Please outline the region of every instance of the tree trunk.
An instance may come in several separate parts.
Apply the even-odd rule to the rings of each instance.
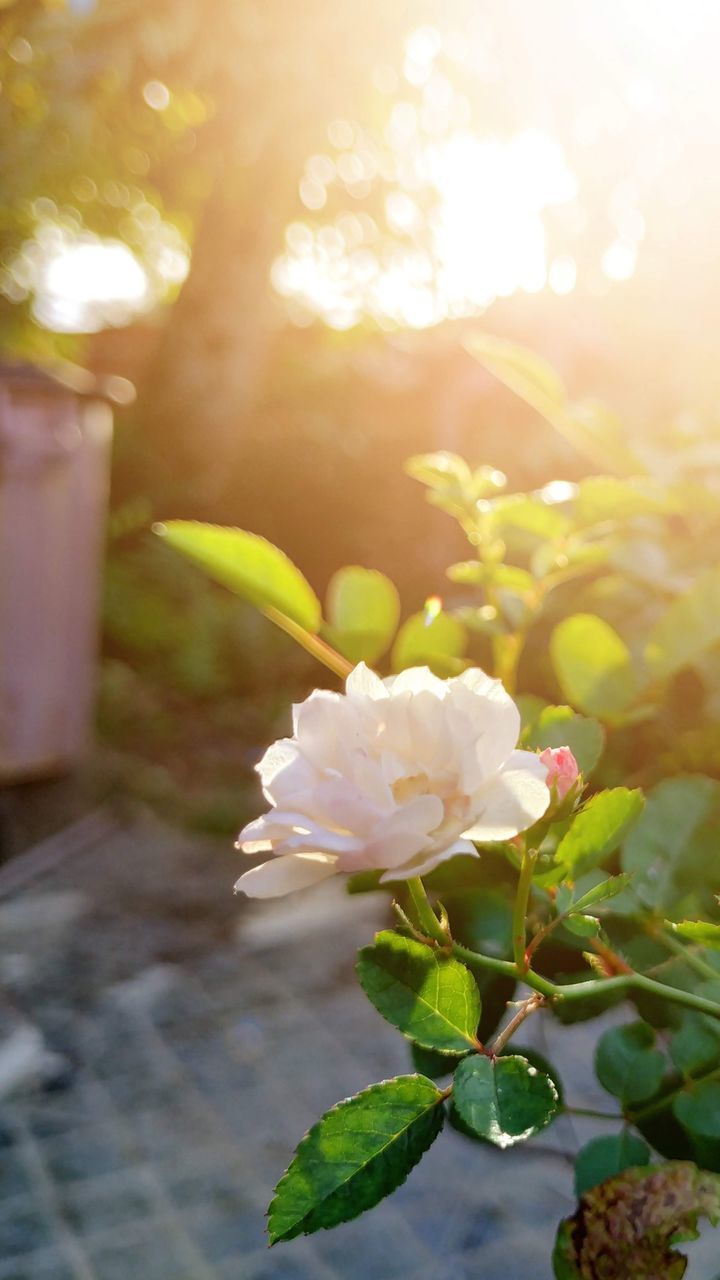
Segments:
[[[252,193],[239,193],[237,182],[230,184],[221,169],[204,209],[192,251],[191,272],[170,314],[157,358],[142,389],[140,412],[150,448],[185,492],[190,488],[195,506],[213,506],[230,480],[243,438],[262,390],[274,338],[282,325],[282,314],[272,295],[268,274],[274,257],[279,251],[292,193],[277,192],[288,180],[287,169],[282,165],[270,172],[255,172]]]

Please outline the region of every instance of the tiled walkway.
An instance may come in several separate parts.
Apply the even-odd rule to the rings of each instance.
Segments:
[[[62,835],[70,855],[53,867],[54,841],[0,872],[0,977],[8,1002],[0,1012],[5,1036],[0,1058],[0,1089],[24,1079],[0,1105],[0,1280],[405,1280],[548,1280],[555,1225],[572,1207],[572,1171],[564,1155],[594,1130],[559,1122],[523,1151],[493,1152],[446,1131],[397,1194],[360,1221],[267,1251],[262,1218],[270,1193],[304,1130],[328,1105],[372,1082],[408,1068],[407,1047],[367,1003],[352,976],[355,951],[383,921],[383,901],[344,897],[339,884],[268,905],[242,903],[231,896],[237,856],[221,844],[186,838],[144,817],[123,825],[101,814]],[[563,1031],[555,1055],[577,1104],[607,1104],[587,1070],[588,1031]],[[688,1280],[711,1280],[717,1248],[708,1235],[694,1249]]]

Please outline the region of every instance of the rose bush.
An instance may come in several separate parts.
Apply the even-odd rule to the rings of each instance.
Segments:
[[[394,584],[378,572],[351,565],[334,575],[324,604],[285,554],[253,533],[179,521],[159,529],[171,545],[254,604],[345,684],[345,691],[319,689],[295,709],[292,735],[269,748],[258,767],[270,811],[246,825],[238,842],[245,853],[272,855],[242,875],[237,886],[251,896],[274,896],[344,872],[352,892],[375,890],[391,894],[395,923],[359,952],[357,971],[362,988],[379,1013],[411,1042],[414,1072],[372,1086],[332,1108],[303,1138],[268,1211],[270,1244],[341,1223],[370,1208],[402,1182],[448,1121],[469,1139],[505,1147],[530,1140],[558,1115],[575,1111],[554,1063],[514,1049],[515,1034],[531,1015],[571,1024],[625,1001],[628,1019],[598,1037],[593,1067],[616,1108],[597,1115],[616,1130],[589,1142],[576,1156],[578,1213],[560,1225],[553,1261],[557,1280],[591,1280],[600,1274],[623,1280],[630,1264],[653,1276],[684,1274],[685,1261],[673,1244],[692,1235],[699,1216],[720,1217],[720,864],[716,853],[720,812],[720,666],[720,473],[682,457],[672,469],[632,448],[612,416],[595,406],[572,404],[557,377],[535,358],[491,339],[473,342],[476,356],[611,474],[508,496],[502,474],[446,453],[411,459],[407,469],[466,533],[473,557],[449,567],[450,600],[430,596],[423,610],[401,620]],[[618,1203],[631,1225],[619,1235],[613,1225]],[[387,653],[391,675],[376,675]]]

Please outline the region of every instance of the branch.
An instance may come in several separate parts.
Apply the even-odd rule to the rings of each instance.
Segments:
[[[541,1008],[546,1002],[544,996],[537,993],[522,1002],[517,1012],[503,1030],[499,1033],[494,1042],[490,1047],[490,1053],[494,1056],[498,1056],[517,1030],[530,1015]]]

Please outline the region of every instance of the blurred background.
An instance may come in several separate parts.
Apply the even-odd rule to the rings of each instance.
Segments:
[[[229,890],[238,869],[230,838],[259,805],[252,763],[287,726],[289,705],[326,677],[288,638],[153,536],[153,523],[179,516],[242,526],[284,547],[321,595],[338,567],[357,563],[382,570],[397,583],[406,615],[436,593],[452,601],[444,567],[468,555],[464,535],[402,470],[407,455],[443,448],[507,473],[509,493],[603,470],[495,380],[463,346],[478,330],[526,345],[557,367],[573,398],[599,398],[617,417],[616,437],[664,483],[691,478],[682,515],[651,527],[631,587],[616,575],[581,598],[621,629],[630,613],[646,636],[645,614],[717,561],[720,460],[718,393],[720,10],[700,0],[362,0],[0,0],[0,481],[0,730],[13,722],[12,679],[43,712],[42,679],[78,707],[72,625],[86,646],[99,616],[100,656],[84,652],[95,704],[95,745],[76,769],[5,770],[0,798],[0,1099],[0,1222],[0,1280],[128,1280],[298,1280],[547,1276],[556,1221],[573,1207],[571,1156],[583,1136],[559,1124],[530,1157],[472,1151],[479,1178],[469,1180],[458,1134],[371,1220],[267,1258],[262,1211],[296,1139],[324,1106],[407,1063],[406,1047],[384,1029],[352,981],[352,947],[383,921],[383,903],[335,894],[240,911]],[[719,774],[717,666],[710,655],[670,688],[665,729],[616,735],[610,769]],[[604,1105],[586,1070],[595,1031],[558,1029],[575,1103]],[[539,629],[521,679],[523,691],[560,699],[546,660],[548,630]],[[77,448],[77,485],[54,507],[51,458]],[[687,1276],[708,1280],[711,1244]],[[105,473],[111,411],[114,421],[107,518]]]
[[[442,587],[442,565],[462,554],[462,538],[400,470],[406,455],[444,447],[505,470],[513,489],[584,475],[592,466],[493,380],[463,349],[462,339],[479,327],[525,343],[555,363],[573,392],[600,397],[619,414],[627,435],[674,447],[717,438],[715,333],[720,190],[714,176],[720,117],[715,58],[720,18],[703,0],[573,4],[569,0],[430,3],[262,0],[3,0],[0,13],[0,107],[4,184],[0,240],[0,341],[6,359],[72,360],[137,392],[116,414],[98,711],[106,773],[192,824],[230,831],[238,824],[248,762],[310,670],[284,640],[151,539],[152,520],[187,515],[253,528],[287,549],[319,591],[340,564],[360,562],[391,574],[409,610]]]

